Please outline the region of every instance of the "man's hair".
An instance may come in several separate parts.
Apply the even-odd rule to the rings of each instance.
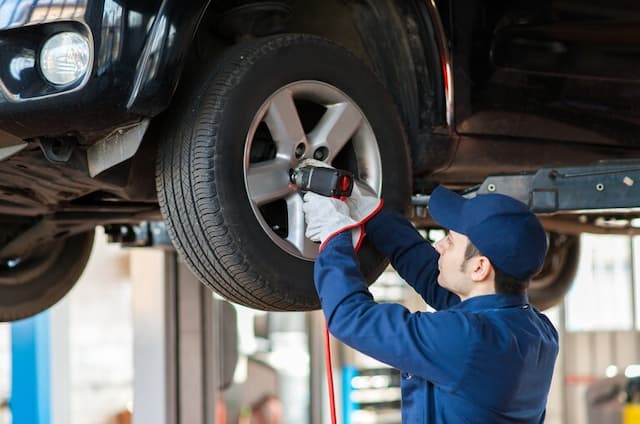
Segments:
[[[521,280],[503,272],[497,268],[494,264],[492,264],[495,275],[495,290],[497,294],[520,295],[524,294],[529,284],[529,280]],[[462,266],[464,269],[467,261],[476,256],[482,255],[479,249],[469,240],[465,250],[465,257]]]

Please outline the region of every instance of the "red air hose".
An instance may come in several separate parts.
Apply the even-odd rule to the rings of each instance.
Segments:
[[[330,336],[326,319],[325,322],[325,357],[327,378],[328,386],[330,407],[331,417],[331,423],[336,424],[337,422],[336,416],[335,397],[334,385],[332,369],[331,353],[330,344]]]
[[[335,394],[331,359],[330,338],[330,334],[328,328],[328,324],[325,317],[325,357],[327,378],[328,386],[331,417],[331,424],[337,424],[335,401]],[[363,241],[365,232],[362,223],[357,224],[361,226],[360,231],[359,238],[354,247],[356,254],[359,250]],[[374,212],[378,211],[382,204]],[[327,240],[332,237],[330,235]]]

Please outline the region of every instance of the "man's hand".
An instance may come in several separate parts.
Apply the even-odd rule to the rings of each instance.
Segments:
[[[309,166],[314,167],[321,167],[334,169],[335,168],[331,165],[325,162],[311,158],[309,158],[304,160],[298,165],[301,167]]]
[[[344,231],[353,229],[352,234],[354,247],[358,247],[360,242],[361,230],[357,221],[352,218],[349,213],[349,206],[344,202],[338,199],[322,196],[308,191],[303,197],[304,201],[303,208],[307,224],[307,228],[305,234],[310,240],[322,242],[321,249],[326,241],[332,237]]]
[[[357,222],[361,224],[365,223],[379,212],[382,206],[383,202],[368,186],[356,180],[353,189],[351,196],[346,201],[350,210],[350,216]]]

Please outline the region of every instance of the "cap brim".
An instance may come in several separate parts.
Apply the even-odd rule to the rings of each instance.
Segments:
[[[430,216],[439,224],[445,228],[464,234],[464,223],[462,219],[462,210],[466,199],[456,193],[439,185],[431,194],[428,204],[429,212]]]

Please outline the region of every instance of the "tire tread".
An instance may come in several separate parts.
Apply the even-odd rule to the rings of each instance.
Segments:
[[[242,240],[235,240],[225,224],[225,208],[220,201],[217,187],[220,182],[216,179],[215,164],[223,153],[215,143],[227,100],[248,70],[260,59],[293,44],[303,43],[307,45],[328,46],[338,46],[332,42],[316,36],[304,34],[285,34],[257,40],[233,47],[222,56],[199,89],[195,89],[195,97],[187,101],[179,112],[182,116],[182,123],[170,130],[161,147],[157,164],[157,177],[156,182],[160,206],[167,223],[168,232],[177,250],[198,278],[216,292],[229,299],[258,309],[269,310],[313,310],[319,305],[310,299],[294,298],[291,294],[270,285],[265,277],[255,272],[242,249]]]

